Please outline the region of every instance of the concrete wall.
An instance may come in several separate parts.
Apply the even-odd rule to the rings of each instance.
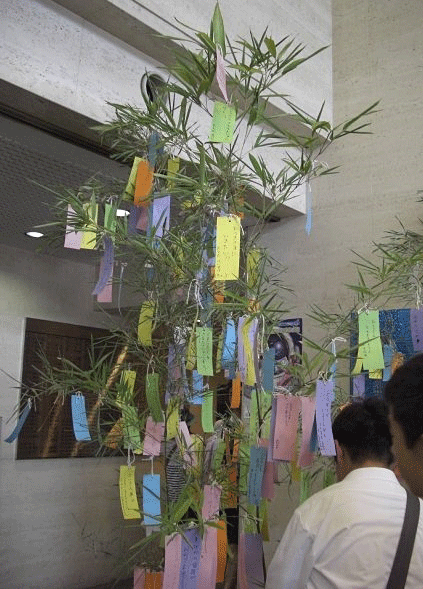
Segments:
[[[355,281],[355,272],[350,262],[353,258],[352,249],[366,255],[370,254],[372,241],[379,241],[385,230],[399,229],[396,215],[410,229],[421,231],[422,205],[416,202],[417,192],[423,188],[423,169],[421,165],[423,146],[423,103],[421,99],[423,42],[421,27],[423,19],[423,3],[417,0],[405,2],[398,0],[356,0],[349,2],[333,0],[334,116],[336,124],[358,112],[380,98],[380,112],[373,116],[372,134],[345,139],[333,146],[326,158],[328,163],[342,165],[339,174],[315,182],[313,186],[314,222],[311,236],[306,236],[304,218],[294,218],[269,227],[263,242],[278,259],[289,267],[287,280],[298,293],[292,314],[303,315],[305,335],[313,338],[320,335],[305,315],[311,304],[316,304],[337,313],[339,303],[347,309],[353,299],[343,284]],[[273,552],[290,514],[286,512],[281,516],[282,496],[272,503],[270,520],[278,523],[272,527],[272,541],[268,547],[269,556]]]

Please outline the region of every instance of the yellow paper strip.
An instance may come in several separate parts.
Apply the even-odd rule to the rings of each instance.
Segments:
[[[179,425],[180,417],[179,406],[175,403],[170,402],[167,406],[166,411],[166,440],[170,440],[174,438],[178,435],[179,431]]]
[[[120,465],[119,487],[121,506],[124,519],[141,519],[138,501],[136,493],[135,480],[135,467],[132,466]]]
[[[167,164],[167,187],[170,191],[174,186],[174,181],[173,179],[178,172],[179,170],[180,165],[180,161],[179,157],[174,157],[176,158],[169,158]]]
[[[155,309],[155,303],[152,301],[145,301],[141,307],[138,325],[138,342],[143,345],[148,346],[152,346],[152,327]]]
[[[239,275],[240,245],[240,232],[241,226],[239,217],[233,216],[229,217],[217,217],[216,244],[216,254],[215,279],[221,281],[238,279]]]
[[[138,157],[135,157],[133,163],[131,170],[125,190],[123,196],[124,200],[132,201],[134,196],[135,186],[138,166],[142,158]]]
[[[215,102],[213,112],[212,126],[209,138],[209,142],[228,143],[232,143],[233,135],[236,117],[236,112],[235,108],[225,103],[219,102]]]

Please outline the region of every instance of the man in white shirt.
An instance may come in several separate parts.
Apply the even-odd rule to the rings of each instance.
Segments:
[[[362,402],[355,402],[343,408],[334,421],[333,430],[337,455],[336,462],[337,478],[339,482],[317,493],[297,508],[276,551],[267,573],[266,589],[385,589],[393,563],[404,518],[406,502],[406,491],[398,482],[390,467],[393,459],[391,452],[391,436],[389,430],[387,405],[380,399],[369,399]],[[410,589],[423,589],[423,516],[421,514],[405,588]]]

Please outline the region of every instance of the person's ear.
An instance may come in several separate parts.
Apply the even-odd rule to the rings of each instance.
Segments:
[[[338,462],[344,457],[344,451],[340,445],[337,440],[335,440],[336,458]]]

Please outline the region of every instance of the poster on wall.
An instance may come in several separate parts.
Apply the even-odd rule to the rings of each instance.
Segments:
[[[275,349],[274,392],[280,392],[291,393],[297,390],[299,383],[298,379],[293,376],[290,367],[300,364],[302,351],[302,318],[284,319],[276,324],[268,338],[268,346]]]

